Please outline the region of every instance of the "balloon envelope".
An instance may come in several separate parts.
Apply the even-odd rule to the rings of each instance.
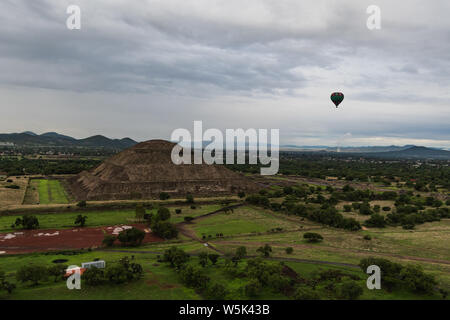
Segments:
[[[344,94],[340,92],[335,92],[331,94],[331,99],[333,103],[334,103],[336,107],[342,102],[344,98]]]

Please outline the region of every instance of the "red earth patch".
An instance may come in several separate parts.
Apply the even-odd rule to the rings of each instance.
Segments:
[[[96,227],[89,228],[89,227],[80,228],[64,229],[57,230],[53,229],[22,230],[8,233],[0,233],[0,254],[12,254],[38,252],[46,251],[65,250],[87,248],[94,248],[101,247],[105,234],[113,234],[130,227],[135,227],[145,231],[147,226],[140,224],[131,224],[129,225],[123,225]],[[156,242],[165,241],[152,233],[147,230],[143,243]]]

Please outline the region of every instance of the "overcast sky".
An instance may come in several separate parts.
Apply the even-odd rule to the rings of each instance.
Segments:
[[[18,132],[29,130],[39,133],[54,131],[80,138],[100,134],[114,138],[130,137],[139,141],[157,138],[168,139],[175,128],[193,129],[193,120],[202,120],[205,128],[280,128],[280,143],[303,145],[367,145],[414,144],[450,148],[450,2],[446,0],[425,1],[359,0],[349,1],[241,0],[0,0],[0,132]],[[81,30],[68,30],[66,9],[71,3],[81,7]],[[366,8],[373,3],[381,8],[381,30],[368,30]],[[346,98],[337,110],[330,100],[330,93],[341,90]]]

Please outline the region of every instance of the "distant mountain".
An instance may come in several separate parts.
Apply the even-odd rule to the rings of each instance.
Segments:
[[[450,151],[439,149],[423,147],[424,146],[412,146],[402,150],[397,151],[381,152],[371,154],[371,156],[386,158],[419,159],[435,159],[450,160]]]
[[[22,133],[0,134],[0,143],[12,143],[16,146],[22,147],[27,146],[64,147],[82,147],[91,148],[126,149],[138,143],[130,138],[116,139],[112,139],[99,135],[94,136],[83,139],[76,139],[72,137],[56,133],[57,132],[49,132],[39,135],[28,131]]]
[[[282,145],[279,147],[283,150],[288,150],[293,151],[297,150],[312,151],[317,151],[321,150],[329,152],[345,152],[360,153],[379,152],[398,151],[406,149],[412,146],[411,145],[401,146],[393,146],[395,145],[387,146],[368,146],[354,147],[350,146],[340,147],[334,147],[318,145],[319,146],[308,146],[286,145]]]

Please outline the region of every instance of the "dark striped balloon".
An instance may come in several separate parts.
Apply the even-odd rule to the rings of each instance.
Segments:
[[[331,99],[334,104],[335,104],[336,108],[337,108],[339,104],[343,101],[344,97],[344,94],[340,92],[335,92],[331,94]]]

